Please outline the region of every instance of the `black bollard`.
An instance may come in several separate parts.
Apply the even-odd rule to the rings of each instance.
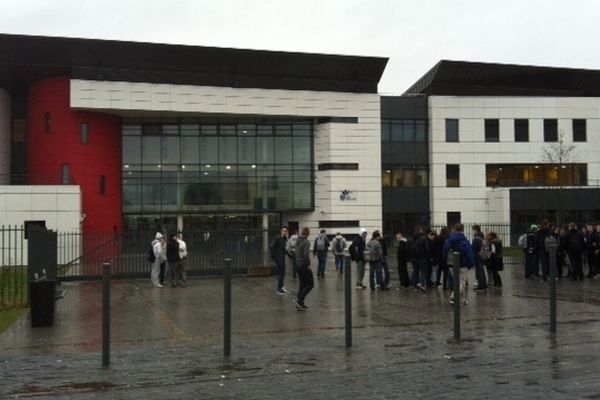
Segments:
[[[454,340],[460,340],[461,333],[460,320],[460,276],[459,278],[460,270],[460,252],[452,252],[453,266],[453,298],[454,306],[453,304],[454,318]]]
[[[350,256],[345,256],[344,261],[344,288],[345,310],[345,331],[346,347],[352,347],[352,310],[351,299],[352,293],[351,260]]]
[[[102,266],[102,367],[108,367],[110,363],[110,287],[111,263],[106,262]]]
[[[549,255],[549,268],[550,290],[549,296],[550,308],[550,332],[554,334],[556,331],[556,288],[557,266],[557,251],[558,245],[556,239],[552,236],[548,236],[545,241],[545,248]]]
[[[231,296],[231,282],[232,278],[231,263],[231,258],[225,258],[224,263],[224,356],[228,358],[231,354],[231,309],[232,305]]]

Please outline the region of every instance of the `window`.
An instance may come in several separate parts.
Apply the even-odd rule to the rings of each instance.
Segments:
[[[52,123],[51,113],[49,112],[45,112],[44,115],[44,125],[45,133],[51,133]]]
[[[105,196],[106,194],[106,176],[101,174],[99,184],[99,189],[100,195]]]
[[[547,142],[557,142],[558,140],[558,135],[557,120],[555,119],[545,119],[544,122],[544,141]]]
[[[319,228],[345,228],[358,227],[360,226],[360,222],[356,220],[330,220],[326,221],[320,221],[318,222],[319,226]]]
[[[459,140],[459,123],[458,119],[446,119],[445,121],[446,127],[446,142],[458,142]]]
[[[515,119],[514,122],[515,138],[515,142],[529,142],[529,124],[528,119]]]
[[[422,187],[428,187],[428,171],[426,167],[420,166],[409,166],[411,165],[399,166],[394,166],[385,167],[382,171],[382,187],[401,187],[405,188]]]
[[[459,187],[460,185],[460,172],[459,165],[457,164],[447,164],[446,167],[446,186],[449,187]]]
[[[382,133],[381,140],[385,142],[387,141],[400,142],[427,142],[426,121],[409,119],[382,119],[381,131]]]
[[[461,222],[461,212],[453,211],[449,211],[451,212],[447,212],[447,225],[452,228],[454,225]]]
[[[359,164],[357,163],[325,163],[323,164],[319,164],[318,166],[318,170],[320,171],[331,170],[358,170],[359,168]]]
[[[587,164],[564,164],[560,165],[556,164],[486,164],[486,184],[489,188],[498,186],[507,187],[549,186],[587,186]]]
[[[586,120],[584,119],[575,119],[572,121],[573,135],[573,142],[586,142]]]
[[[85,123],[81,123],[80,129],[81,143],[84,144],[88,144],[89,142],[89,127],[87,122],[83,122]]]
[[[62,164],[61,171],[62,169],[62,184],[66,185],[71,184],[70,172],[70,168],[68,164]]]
[[[485,122],[485,141],[488,142],[499,142],[499,120],[497,119],[486,119]]]

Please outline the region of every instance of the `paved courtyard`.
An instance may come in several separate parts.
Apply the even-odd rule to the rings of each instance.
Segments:
[[[293,294],[275,295],[275,278],[233,278],[233,319],[232,356],[227,360],[222,357],[223,286],[221,278],[193,278],[187,288],[151,288],[148,281],[114,281],[112,287],[112,341],[111,368],[101,368],[101,286],[99,282],[63,284],[67,295],[57,303],[54,327],[30,329],[28,315],[0,336],[1,398],[110,399],[235,399],[316,399],[431,398],[600,399],[600,279],[582,282],[558,281],[558,336],[548,335],[548,285],[542,281],[524,281],[519,267],[503,271],[504,288],[470,293],[470,305],[461,308],[463,341],[452,341],[452,308],[448,303],[449,292],[437,288],[425,293],[405,289],[382,292],[352,290],[354,347],[345,349],[343,280],[331,273],[324,279],[317,279],[313,292],[307,297],[308,312],[297,312],[292,302]],[[288,276],[287,287],[296,291],[295,282]]]

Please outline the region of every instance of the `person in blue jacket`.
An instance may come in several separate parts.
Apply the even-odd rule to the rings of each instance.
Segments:
[[[469,241],[464,234],[464,224],[458,223],[454,225],[453,230],[448,239],[445,241],[442,254],[447,265],[453,265],[453,258],[450,253],[456,252],[460,253],[459,261],[461,270],[460,277],[460,283],[459,287],[461,300],[462,304],[468,304],[468,299],[465,288],[466,286],[468,275],[468,271],[474,267],[474,259],[472,247]],[[450,296],[450,303],[453,304],[453,292]]]

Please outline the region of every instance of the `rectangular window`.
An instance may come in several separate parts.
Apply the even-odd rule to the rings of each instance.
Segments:
[[[457,164],[447,164],[446,167],[446,186],[449,187],[459,187],[460,185],[460,172],[459,165]]]
[[[334,220],[330,220],[328,221],[319,221],[319,228],[343,228],[358,227],[360,226],[360,222],[356,220],[340,220],[336,221]]]
[[[485,142],[499,142],[499,120],[497,119],[486,119],[485,122]]]
[[[451,212],[447,212],[447,225],[452,228],[453,226],[454,225],[461,222],[461,212],[453,211],[449,211]]]
[[[359,164],[357,163],[325,163],[323,164],[319,164],[318,166],[318,170],[320,171],[331,170],[358,170],[359,168]]]
[[[515,119],[514,122],[515,138],[515,142],[529,142],[529,123],[528,119]]]
[[[446,119],[445,122],[446,132],[445,130],[446,136],[446,142],[459,142],[459,120],[457,119]]]
[[[555,186],[559,185],[568,186],[587,186],[587,164],[581,164],[486,164],[486,185],[489,187],[516,187]]]
[[[573,142],[586,142],[586,129],[586,120],[584,119],[575,119],[572,121],[573,135]]]
[[[70,168],[68,164],[62,164],[61,170],[62,174],[62,184],[66,185],[71,184],[70,172]]]
[[[544,119],[544,141],[547,142],[557,142],[558,140],[558,133],[557,120],[555,119]]]
[[[106,176],[101,174],[99,184],[99,189],[100,195],[105,196],[106,194]]]
[[[89,126],[87,122],[83,122],[85,123],[81,123],[80,128],[81,143],[84,144],[88,144],[89,142]]]
[[[49,112],[45,112],[44,115],[44,125],[45,133],[51,133],[52,123],[51,113]]]

